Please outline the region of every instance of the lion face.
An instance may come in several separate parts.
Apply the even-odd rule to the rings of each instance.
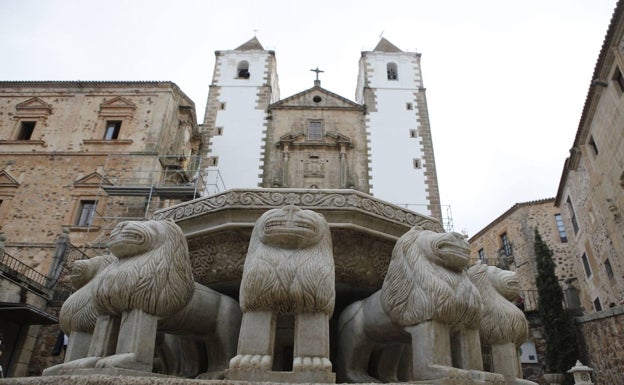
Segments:
[[[445,233],[438,233],[426,230],[415,230],[413,229],[409,231],[421,231],[413,245],[423,250],[428,258],[437,264],[444,266],[451,270],[460,271],[466,267],[469,261],[470,250],[469,245],[461,234],[453,232]]]
[[[112,263],[116,259],[111,255],[99,255],[89,259],[73,261],[70,277],[70,282],[75,289],[81,288],[83,286],[93,279],[96,274]]]
[[[491,265],[488,269],[488,276],[494,288],[504,297],[511,302],[520,295],[520,290],[519,281],[515,272],[501,269]]]
[[[161,231],[160,227],[163,226],[162,222],[156,221],[126,221],[120,223],[112,230],[108,244],[109,249],[117,258],[122,259],[127,258],[141,254],[158,247],[164,242],[164,237],[165,231]]]
[[[288,249],[295,249],[304,248],[318,244],[327,231],[327,223],[320,214],[310,210],[303,210],[295,206],[286,206],[282,208],[269,210],[260,217],[257,223],[262,225],[256,227],[260,241],[266,245],[275,246]]]

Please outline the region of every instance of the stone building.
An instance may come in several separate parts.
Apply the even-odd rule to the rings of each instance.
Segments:
[[[270,116],[266,139],[262,187],[287,187],[355,189],[369,194],[367,138],[364,126],[365,107],[350,101],[320,87],[320,81],[316,80],[314,87],[270,105],[269,110]]]
[[[516,204],[469,239],[472,263],[480,262],[516,272],[520,283],[522,300],[517,304],[525,311],[530,326],[529,339],[521,348],[524,377],[534,380],[538,380],[543,372],[545,352],[545,343],[543,331],[537,311],[538,299],[536,282],[537,268],[534,246],[534,230],[537,228],[542,238],[553,252],[553,259],[556,264],[556,273],[563,288],[565,288],[566,298],[571,303],[571,307],[579,307],[575,289],[569,282],[574,282],[575,266],[570,260],[571,256],[567,233],[563,227],[561,214],[558,208],[554,206],[554,198]]]
[[[194,104],[175,84],[168,82],[118,82],[42,81],[38,82],[0,82],[0,223],[4,244],[0,259],[0,338],[2,342],[0,362],[6,375],[17,376],[40,373],[41,369],[31,363],[31,356],[49,355],[49,351],[33,353],[33,349],[52,349],[49,343],[34,344],[41,324],[56,322],[55,313],[58,309],[60,289],[66,267],[71,258],[83,258],[96,252],[92,248],[100,246],[115,223],[123,218],[144,218],[156,209],[198,196],[203,190],[198,161],[203,142],[198,130]]]
[[[369,154],[371,187],[371,193],[375,196],[390,202],[407,206],[416,211],[441,219],[442,215],[431,132],[425,91],[420,63],[421,54],[414,52],[404,52],[383,37],[373,50],[362,52],[360,60],[356,96],[356,101],[366,106],[366,127],[369,140]],[[397,181],[401,181],[401,188],[396,188]]]
[[[526,310],[536,310],[537,300],[535,278],[537,274],[537,269],[534,248],[534,230],[537,228],[542,238],[553,252],[553,259],[557,265],[556,273],[563,288],[565,279],[575,278],[575,266],[571,260],[571,252],[568,241],[568,235],[562,224],[562,216],[558,208],[554,206],[554,198],[516,204],[469,239],[471,250],[471,259],[517,272],[524,297]]]
[[[320,87],[320,81],[312,88],[280,101],[275,53],[264,49],[255,37],[234,50],[216,52],[216,62],[205,115],[204,128],[210,135],[208,168],[217,172],[226,188],[261,187],[288,187],[351,188],[372,194],[376,197],[440,219],[442,215],[430,127],[420,65],[420,54],[401,50],[383,38],[372,51],[363,52],[360,60],[355,103]],[[403,188],[395,189],[396,180],[401,180]]]
[[[622,215],[624,204],[624,134],[621,128],[624,124],[624,105],[622,97],[624,90],[624,1],[618,1],[609,26],[590,82],[589,89],[569,157],[565,161],[556,198],[516,205],[470,239],[472,258],[490,260],[491,256],[497,259],[499,249],[506,255],[503,236],[508,237],[514,263],[510,264],[511,269],[518,268],[519,244],[528,251],[525,256],[532,256],[532,249],[524,247],[532,242],[531,234],[521,230],[528,226],[539,226],[540,233],[554,254],[559,279],[573,284],[584,315],[575,318],[580,339],[580,360],[594,369],[594,383],[624,384],[622,376],[624,358],[622,345],[624,304],[624,222]],[[525,285],[529,285],[534,272],[518,270]],[[570,302],[569,292],[564,291],[564,297]],[[564,234],[568,242],[562,242]],[[553,224],[552,216],[557,216]]]
[[[264,49],[259,41],[255,37],[233,50],[217,51],[212,82],[210,85],[203,126],[210,136],[210,153],[206,166],[209,171],[209,184],[235,188],[259,187],[262,182],[262,175],[264,135],[267,129],[267,110],[270,103],[276,102],[279,98],[279,89],[275,53]]]
[[[624,134],[621,129],[624,124],[624,103],[622,97],[624,90],[624,22],[622,2],[619,2],[615,11],[596,64],[576,135],[570,151],[570,157],[565,162],[555,202],[561,210],[565,226],[568,232],[574,261],[578,267],[576,274],[581,290],[581,300],[587,312],[600,311],[624,302],[624,220],[622,213],[624,205]]]
[[[569,156],[565,161],[554,205],[560,208],[569,237],[571,260],[575,263],[581,302],[587,315],[577,318],[578,329],[582,338],[581,349],[588,365],[594,368],[594,383],[623,384],[624,356],[622,319],[624,312],[624,223],[622,216],[624,205],[624,104],[622,97],[624,89],[624,1],[618,1],[594,69],[579,123]]]

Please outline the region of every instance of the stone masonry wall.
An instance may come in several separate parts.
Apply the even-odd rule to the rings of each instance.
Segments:
[[[582,340],[581,347],[582,354],[580,358],[582,363],[594,369],[593,382],[597,385],[624,385],[624,304],[599,312],[577,318],[577,329]]]
[[[469,240],[471,251],[471,259],[474,264],[479,258],[479,250],[483,249],[487,263],[491,265],[498,265],[502,244],[501,235],[505,233],[511,245],[512,254],[509,263],[509,269],[517,273],[525,299],[527,310],[534,310],[537,303],[535,280],[537,272],[534,249],[534,229],[537,228],[542,238],[553,252],[553,258],[556,265],[556,272],[561,284],[565,278],[575,277],[574,264],[571,260],[571,253],[569,245],[560,238],[555,221],[555,214],[559,214],[559,209],[553,205],[554,199],[546,199],[544,200],[517,204]]]

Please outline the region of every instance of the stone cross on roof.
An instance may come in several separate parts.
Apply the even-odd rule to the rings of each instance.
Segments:
[[[318,66],[314,69],[309,70],[316,73],[316,78],[314,82],[315,87],[316,86],[320,86],[319,73],[323,73],[324,71],[319,69]]]

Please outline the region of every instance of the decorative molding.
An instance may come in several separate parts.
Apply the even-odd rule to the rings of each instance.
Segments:
[[[125,145],[132,144],[134,140],[130,139],[114,139],[110,140],[102,139],[83,139],[83,144],[91,145],[95,144],[114,145]]]
[[[46,142],[42,140],[0,140],[0,145],[36,145],[44,147],[46,147]]]
[[[188,239],[188,243],[192,268],[195,280],[205,285],[240,280],[242,276],[244,263],[251,234],[251,228],[246,231],[231,231],[221,232],[215,236],[211,234]]]
[[[241,208],[268,209],[280,207],[287,205],[295,205],[306,209],[333,210],[338,209],[359,211],[364,212],[368,215],[380,217],[386,220],[409,226],[420,226],[426,229],[440,232],[444,231],[441,224],[435,219],[383,201],[355,190],[346,189],[342,190],[336,189],[313,190],[309,189],[285,189],[273,188],[271,189],[232,189],[213,195],[180,204],[158,211],[154,215],[154,219],[163,219],[172,218],[177,222],[186,220],[209,213],[229,208]]]

